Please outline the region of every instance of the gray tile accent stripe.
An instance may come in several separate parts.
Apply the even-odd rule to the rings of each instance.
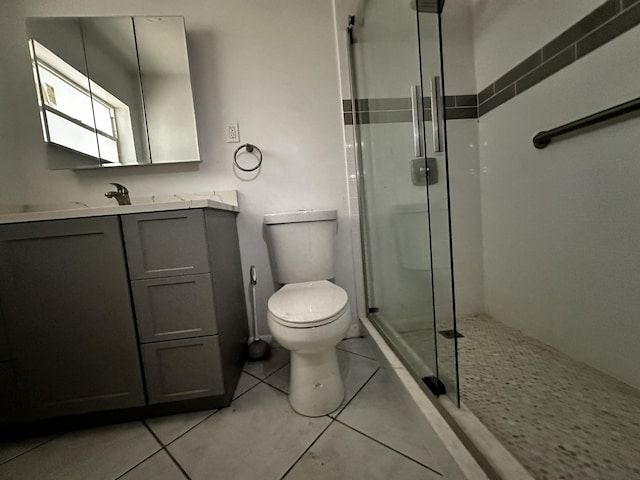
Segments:
[[[619,2],[615,0],[610,0],[594,10],[589,14],[554,39],[541,49],[545,61],[557,54],[582,38],[617,14],[621,8]]]
[[[572,45],[557,55],[530,72],[515,83],[516,90],[516,94],[519,94],[548,77],[570,64],[576,59],[575,49],[575,45]]]
[[[445,97],[446,120],[478,118],[523,92],[630,29],[640,24],[640,0],[608,0],[496,80],[477,94],[449,96]],[[361,124],[411,122],[410,98],[382,98],[380,99],[364,99],[358,101]],[[352,124],[353,119],[350,100],[343,100],[344,121],[345,125]],[[430,106],[430,97],[424,97],[424,106]],[[425,119],[430,120],[430,110],[425,108]]]
[[[621,15],[617,16],[610,21],[588,35],[577,43],[577,58],[580,58],[632,28],[640,23],[640,2],[624,11]]]
[[[478,115],[481,116],[503,103],[512,98],[516,95],[515,84],[511,84],[506,88],[493,96],[485,102],[478,106]]]
[[[358,100],[358,112],[360,124],[397,123],[404,123],[412,121],[410,105],[410,98],[399,98],[363,99]],[[445,96],[445,107],[447,120],[452,120],[477,118],[477,95],[473,94]],[[351,100],[343,100],[343,119],[345,125],[351,125],[353,121],[353,116]],[[423,113],[426,121],[431,121],[431,108],[425,108]],[[430,107],[430,97],[423,97],[423,105]]]
[[[529,72],[541,65],[542,61],[542,51],[539,50],[502,76],[494,82],[494,89],[496,93],[499,92],[509,86]]]
[[[640,0],[608,0],[531,55],[478,93],[478,116],[481,116],[561,70],[580,58],[632,28],[640,24]]]

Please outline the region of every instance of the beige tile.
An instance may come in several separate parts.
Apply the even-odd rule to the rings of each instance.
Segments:
[[[217,410],[213,409],[166,416],[147,419],[145,421],[148,426],[161,441],[165,446],[211,415]]]
[[[371,359],[376,360],[376,358],[370,339],[365,337],[361,337],[357,338],[353,338],[344,340],[339,343],[337,347],[338,349],[348,351]]]
[[[449,458],[440,440],[431,432],[421,428],[422,423],[413,418],[409,410],[405,408],[396,391],[397,385],[387,378],[383,370],[379,370],[344,410],[337,416],[338,420],[429,467],[442,471],[441,467]]]
[[[253,387],[260,382],[258,379],[244,372],[242,372],[239,379],[238,383],[234,392],[233,398],[234,400],[241,395]]]
[[[340,479],[349,480],[356,479],[379,480],[395,479],[412,480],[431,480],[442,479],[441,475],[384,446],[349,428],[336,422],[330,426],[286,476],[285,480],[311,480]]]
[[[162,450],[140,464],[123,476],[117,480],[185,480],[186,478],[164,450]]]
[[[331,421],[327,417],[311,418],[296,414],[289,406],[286,395],[265,384],[261,383],[233,402],[231,406],[220,411],[170,445],[169,450],[193,480],[210,479],[215,471],[215,478],[226,479],[246,479],[275,480],[279,479]]]
[[[289,362],[289,351],[281,347],[271,349],[271,355],[268,360],[252,362],[246,361],[244,367],[244,371],[252,375],[261,379],[264,379],[270,375],[281,367]]]
[[[47,442],[56,437],[52,435],[47,435],[45,436],[41,436],[22,439],[14,441],[6,441],[0,442],[0,464],[4,463]]]
[[[345,398],[337,412],[350,400],[378,368],[378,362],[344,351],[338,350],[338,359],[341,372],[345,387]],[[289,392],[289,381],[290,369],[288,364],[286,366],[277,371],[265,380],[269,384],[285,392]]]
[[[11,461],[0,466],[0,477],[4,480],[22,480],[27,479],[50,480],[82,480],[113,479],[123,474],[158,450],[160,446],[147,429],[141,422],[135,422],[75,431],[61,436]]]

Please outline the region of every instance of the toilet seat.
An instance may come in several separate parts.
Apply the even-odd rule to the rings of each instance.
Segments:
[[[342,288],[326,280],[321,281],[286,284],[269,298],[268,309],[274,320],[284,326],[295,328],[311,328],[331,323],[344,314],[348,307],[348,296]]]

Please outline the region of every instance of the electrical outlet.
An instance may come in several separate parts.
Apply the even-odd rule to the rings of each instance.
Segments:
[[[239,125],[236,123],[231,123],[227,125],[227,143],[239,143],[240,141],[239,129]]]

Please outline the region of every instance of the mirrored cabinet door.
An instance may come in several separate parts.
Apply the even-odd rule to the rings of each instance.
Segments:
[[[183,17],[134,17],[134,23],[138,53],[141,79],[147,115],[147,131],[151,148],[151,158],[153,163],[163,163],[179,161],[193,161],[199,158],[191,84]]]
[[[99,167],[101,163],[95,125],[89,80],[83,45],[81,20],[74,18],[28,18],[27,23],[31,58],[44,139],[53,148],[51,156],[57,160],[58,168],[70,168]]]
[[[114,164],[143,164],[150,163],[149,148],[145,125],[145,112],[138,65],[135,36],[131,17],[94,17],[81,19],[87,70],[89,75],[100,156],[103,166]]]
[[[199,161],[199,156],[184,23],[183,17],[96,17],[56,18],[27,18],[27,27],[38,100],[50,169],[75,169]]]

